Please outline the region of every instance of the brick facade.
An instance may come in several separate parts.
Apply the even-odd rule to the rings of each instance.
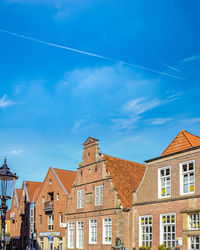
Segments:
[[[132,220],[131,209],[123,207],[119,197],[123,200],[125,205],[127,189],[123,189],[124,195],[121,190],[121,197],[118,192],[121,187],[113,185],[119,183],[115,180],[120,177],[120,172],[116,172],[108,171],[108,165],[103,154],[99,153],[98,140],[89,137],[88,140],[84,143],[83,162],[79,164],[76,180],[73,185],[67,206],[67,214],[66,221],[68,225],[66,232],[68,244],[67,245],[67,249],[71,249],[100,250],[106,250],[115,245],[115,240],[118,236],[129,250],[131,249],[132,243],[132,236],[131,232],[132,226]],[[106,242],[105,227],[103,224],[104,219],[109,219],[110,217],[112,225],[111,228],[111,237],[110,242]],[[96,220],[97,224],[96,230],[97,230],[96,236],[97,238],[94,242],[90,242],[92,238],[92,233],[89,235],[89,225],[91,220]],[[95,204],[95,191],[99,186],[103,187],[103,201],[101,205]],[[83,240],[83,246],[79,246],[78,227],[78,222],[83,222]],[[84,194],[83,207],[78,209],[78,192],[83,190]],[[70,223],[74,223],[74,237],[71,244],[69,243],[70,239],[69,229]],[[118,163],[122,161],[124,168],[129,162],[115,158],[110,158]],[[122,170],[121,182],[127,173]],[[138,166],[144,171],[144,166]]]
[[[176,245],[180,250],[192,249],[190,243],[190,236],[200,235],[199,222],[196,223],[196,228],[198,223],[198,229],[193,230],[189,228],[189,216],[193,214],[200,214],[200,189],[198,184],[200,181],[200,147],[187,149],[173,154],[166,155],[147,161],[147,169],[145,176],[141,185],[137,192],[133,193],[133,245],[137,250],[141,245],[142,239],[140,238],[144,234],[140,231],[143,228],[141,220],[147,216],[152,216],[152,239],[153,245],[152,249],[158,249],[158,246],[164,242],[164,233],[162,230],[167,217],[162,217],[162,214],[175,214],[175,234],[174,234],[176,241]],[[181,181],[182,176],[181,163],[193,162],[194,166],[195,184],[191,186],[191,192],[184,194],[180,191],[185,183]],[[159,190],[161,186],[159,183],[159,170],[170,166],[171,176],[171,194],[167,197],[159,197]],[[179,242],[177,241],[179,237]]]
[[[49,249],[54,249],[54,247],[61,249],[66,249],[65,227],[60,223],[65,223],[65,216],[67,204],[67,200],[68,192],[66,186],[71,186],[71,182],[73,182],[75,178],[75,172],[71,171],[63,170],[58,170],[50,167],[36,201],[36,227],[37,239],[39,247],[44,250]],[[71,179],[66,183],[62,182],[58,175],[60,172],[58,171],[63,171],[62,176],[66,176],[66,172]],[[49,216],[53,216],[53,222],[52,226],[49,226],[48,219]]]

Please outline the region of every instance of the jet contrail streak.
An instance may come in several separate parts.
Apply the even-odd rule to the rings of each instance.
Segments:
[[[162,65],[177,72],[180,72],[180,70],[178,69],[163,63],[160,65]]]
[[[133,64],[118,60],[110,58],[110,57],[103,56],[96,54],[80,50],[65,46],[48,42],[31,37],[16,33],[12,32],[2,29],[0,29],[0,32],[10,34],[8,35],[14,36],[28,40],[29,40],[42,44],[46,45],[63,49],[70,51],[71,51],[99,58],[109,61],[115,62],[117,63],[121,63],[128,66],[140,69],[147,71],[153,72],[159,74],[172,78],[181,80],[185,80],[184,78],[174,75],[159,71],[149,68],[138,65]]]

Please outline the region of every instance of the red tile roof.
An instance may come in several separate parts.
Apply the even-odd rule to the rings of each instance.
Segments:
[[[200,137],[199,137],[188,132],[184,130],[181,130],[180,132],[170,144],[164,151],[161,155],[162,156],[177,152],[194,147],[199,146],[200,144]]]
[[[21,196],[22,192],[22,189],[16,189],[17,197],[19,203],[20,201]]]
[[[44,182],[37,182],[29,181],[25,181],[28,193],[29,199],[30,202],[35,201],[36,201],[36,200],[32,198],[36,198],[37,193],[38,195],[39,190],[43,183]]]
[[[123,207],[127,208],[131,208],[132,200],[132,192],[137,190],[140,184],[144,174],[146,168],[145,164],[138,163],[121,159],[112,156],[106,155],[104,155],[104,158],[107,171],[109,171],[111,176],[113,180],[114,187],[115,187],[118,193],[120,201]]]
[[[71,191],[71,187],[76,178],[76,172],[74,171],[65,170],[61,169],[53,168],[55,172],[60,180],[62,184],[68,193],[68,195]]]

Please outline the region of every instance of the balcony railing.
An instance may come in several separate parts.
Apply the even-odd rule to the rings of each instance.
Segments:
[[[44,211],[47,212],[53,212],[54,208],[54,203],[51,201],[47,202],[45,202],[44,205]]]

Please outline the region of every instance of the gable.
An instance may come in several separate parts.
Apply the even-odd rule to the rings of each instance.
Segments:
[[[184,130],[181,130],[180,132],[175,138],[163,152],[161,155],[162,156],[163,156],[174,153],[184,150],[194,147],[199,146],[200,144],[200,137],[199,137],[188,132]]]
[[[88,137],[88,138],[84,143],[83,145],[86,146],[86,145],[94,143],[95,142],[99,142],[97,141],[99,140],[92,137]]]

